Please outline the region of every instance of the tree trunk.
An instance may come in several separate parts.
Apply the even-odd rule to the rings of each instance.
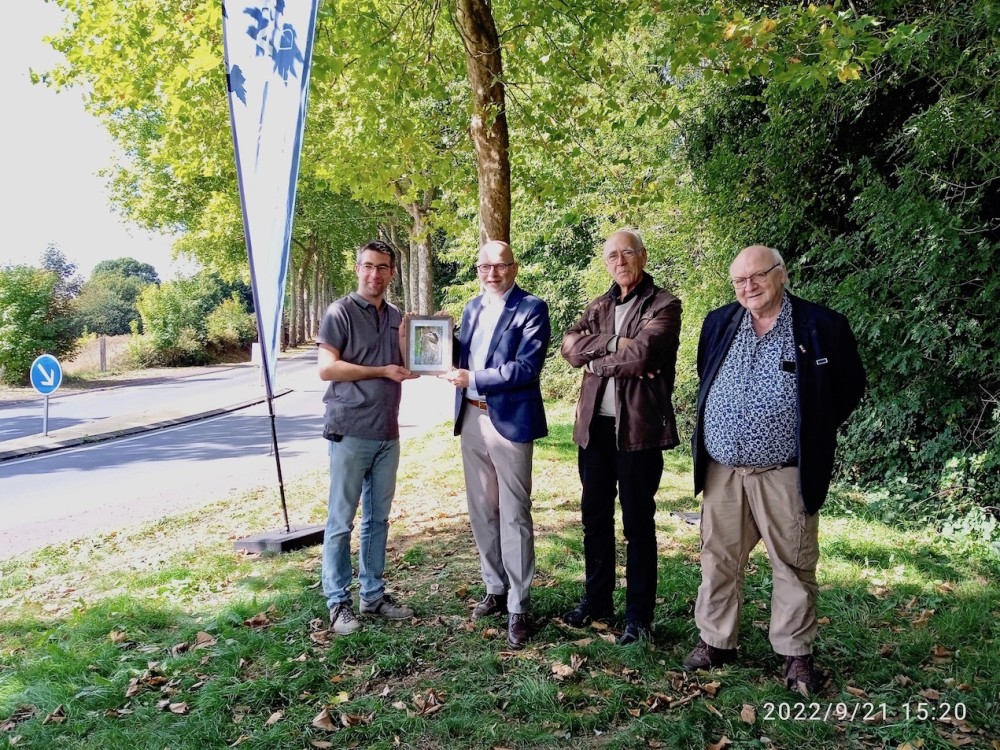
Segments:
[[[457,0],[455,16],[456,26],[463,41],[473,101],[473,113],[470,130],[476,153],[479,190],[480,241],[497,240],[510,242],[511,199],[508,126],[506,117],[501,48],[489,0]]]
[[[296,273],[297,268],[294,257],[294,253],[289,252],[288,284],[289,288],[288,297],[288,308],[284,319],[286,331],[285,343],[286,347],[293,347],[297,346],[296,330],[297,312]]]
[[[310,342],[313,341],[318,333],[321,307],[321,282],[322,274],[320,268],[321,264],[317,261],[314,265],[311,296],[309,335]]]
[[[416,312],[421,315],[430,315],[433,310],[433,302],[434,284],[432,258],[432,235],[427,221],[435,194],[434,188],[427,188],[421,202],[410,204],[407,209],[412,219],[409,233],[410,255],[410,279],[416,283],[411,292]]]
[[[308,296],[308,280],[311,274],[312,266],[315,262],[316,250],[314,238],[309,238],[303,253],[303,260],[298,269],[296,289],[298,302],[298,316],[295,320],[296,337],[297,345],[307,341],[307,331],[306,320],[309,303]]]

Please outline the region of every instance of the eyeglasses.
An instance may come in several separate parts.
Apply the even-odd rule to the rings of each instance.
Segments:
[[[487,274],[495,269],[500,272],[502,272],[516,264],[514,261],[509,263],[481,264],[474,265],[477,271],[482,274]]]
[[[752,280],[756,284],[762,283],[768,274],[782,264],[779,261],[766,270],[752,274],[746,277],[731,278],[730,280],[734,288],[739,288],[743,287]]]
[[[387,264],[374,264],[365,262],[367,263],[362,263],[358,266],[363,272],[369,273],[372,271],[377,271],[380,273],[386,273],[391,270],[391,266]]]
[[[639,251],[633,248],[627,248],[620,251],[614,251],[604,256],[604,262],[611,264],[616,264],[621,259],[628,261],[636,257]]]

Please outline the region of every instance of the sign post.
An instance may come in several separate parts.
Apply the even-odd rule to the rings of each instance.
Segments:
[[[32,363],[29,374],[31,383],[35,390],[44,396],[43,429],[43,435],[47,437],[48,431],[49,396],[57,390],[61,384],[62,376],[61,366],[57,358],[49,354],[43,354],[36,358]]]

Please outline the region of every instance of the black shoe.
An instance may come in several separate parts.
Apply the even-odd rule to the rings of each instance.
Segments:
[[[619,646],[627,646],[638,642],[641,640],[648,640],[651,636],[650,628],[635,621],[627,622],[623,631],[617,642]]]
[[[506,614],[507,610],[506,603],[506,594],[499,594],[487,593],[483,599],[473,609],[471,615],[471,619],[476,620],[480,618],[493,615]]]
[[[509,616],[508,633],[508,642],[511,648],[516,649],[522,648],[527,641],[530,635],[530,628],[528,622],[528,618],[526,613],[511,613]]]
[[[683,660],[682,666],[685,671],[707,670],[713,667],[719,667],[736,660],[736,649],[722,649],[711,646],[699,639],[697,645]]]
[[[785,684],[788,689],[806,696],[819,692],[822,687],[823,678],[820,672],[816,669],[812,655],[803,655],[801,656],[785,656],[784,676]]]
[[[585,598],[573,609],[563,615],[562,619],[568,625],[575,628],[582,628],[594,621],[607,622],[613,618],[613,612],[594,612]]]

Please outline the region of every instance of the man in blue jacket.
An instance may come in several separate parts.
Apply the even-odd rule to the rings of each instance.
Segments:
[[[457,368],[442,376],[457,387],[455,406],[455,435],[460,435],[471,527],[479,553],[486,594],[472,612],[473,618],[508,613],[508,643],[513,648],[521,648],[530,636],[528,613],[535,563],[531,497],[533,441],[548,434],[539,380],[551,334],[547,303],[525,292],[515,284],[518,267],[508,243],[490,240],[481,247],[476,268],[484,292],[466,305],[457,334]]]
[[[744,249],[731,264],[730,274],[737,301],[709,313],[703,325],[696,359],[700,383],[693,443],[695,495],[704,491],[701,516],[702,578],[694,613],[701,639],[682,664],[689,670],[717,667],[736,658],[745,564],[754,546],[763,539],[771,565],[773,583],[769,637],[773,649],[785,658],[784,675],[787,687],[805,693],[816,692],[823,682],[811,655],[817,627],[818,512],[825,501],[832,475],[837,430],[857,406],[865,388],[865,374],[848,321],[842,314],[789,294],[784,262],[776,250],[757,244]]]

